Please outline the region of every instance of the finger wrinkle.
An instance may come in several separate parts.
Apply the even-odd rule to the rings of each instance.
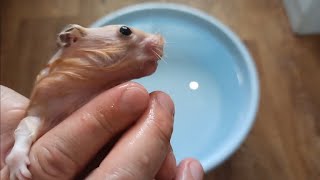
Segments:
[[[125,166],[127,167],[119,167],[112,172],[114,173],[110,173],[114,176],[112,177],[126,178],[124,179],[133,178],[137,176],[134,172],[134,171],[131,170],[130,166]]]
[[[7,110],[3,110],[3,112],[1,108],[1,116],[2,118],[3,114],[6,114],[6,116],[10,116],[8,114],[12,113],[16,113],[20,114],[20,112],[22,117],[26,112],[26,111],[25,107],[9,107],[11,108]],[[1,102],[2,105],[2,103],[4,104],[6,103]]]
[[[108,118],[107,117],[106,113],[107,110],[97,110],[94,112],[84,112],[81,119],[85,123],[82,125],[87,126],[82,129],[84,129],[92,131],[97,131],[97,129],[101,129],[103,130],[105,135],[112,136],[114,135],[116,130],[115,131],[114,126],[112,123],[112,119]],[[110,111],[108,116],[113,116],[110,114],[113,114]],[[102,112],[103,111],[104,111],[106,112]]]
[[[78,153],[76,152],[79,150],[74,147],[80,146],[79,145],[78,141],[64,138],[59,135],[57,135],[53,133],[53,139],[54,137],[56,138],[58,143],[56,143],[58,144],[51,146],[55,148],[52,149],[56,149],[57,154],[59,155],[60,152],[62,159],[65,159],[70,160],[70,161],[72,165],[75,169],[79,169],[77,168],[80,167],[80,163],[82,163],[77,160],[79,159],[73,158],[75,157],[71,155],[74,153]],[[68,148],[69,146],[74,148]]]
[[[76,173],[76,169],[80,166],[79,162],[72,158],[72,156],[65,150],[66,146],[63,146],[68,143],[62,138],[58,136],[54,135],[53,140],[54,138],[56,143],[43,143],[37,146],[37,150],[32,152],[31,155],[36,157],[33,158],[38,165],[37,167],[44,173],[40,175],[48,178],[52,178],[54,179],[63,177],[67,177]],[[36,163],[30,163],[33,165]]]
[[[103,171],[100,169],[96,169],[99,170],[95,173],[100,174],[99,177],[100,175],[99,179],[117,180],[122,179],[127,179],[125,180],[134,179],[138,175],[134,173],[135,172],[131,170],[130,166],[121,167],[117,166],[116,167],[107,171]],[[97,178],[92,178],[95,179]],[[102,178],[103,177],[105,178]]]
[[[41,147],[42,153],[33,153],[29,156],[31,156],[31,160],[37,162],[35,163],[31,162],[31,168],[36,168],[35,172],[36,171],[37,172],[36,176],[40,174],[40,176],[44,176],[47,178],[58,178],[57,174],[58,172],[57,170],[53,170],[48,164],[50,164],[46,158],[44,157],[43,153],[46,153],[51,154],[51,152],[45,147]],[[51,155],[46,155],[49,156]]]

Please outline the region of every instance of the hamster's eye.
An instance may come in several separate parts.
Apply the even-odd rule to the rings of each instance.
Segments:
[[[119,31],[120,31],[121,34],[126,36],[130,36],[132,33],[132,32],[129,27],[125,26],[121,26]]]

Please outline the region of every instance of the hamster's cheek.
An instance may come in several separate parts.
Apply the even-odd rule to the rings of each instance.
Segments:
[[[156,70],[157,68],[158,63],[155,61],[148,61],[144,63],[142,69],[141,67],[142,71],[142,76],[145,76],[153,74]]]

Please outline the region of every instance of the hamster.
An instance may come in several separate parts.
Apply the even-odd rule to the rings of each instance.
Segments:
[[[30,98],[30,102],[25,115],[14,132],[15,140],[14,146],[6,158],[6,162],[10,171],[10,179],[20,179],[33,178],[28,169],[29,162],[29,152],[33,143],[41,136],[93,97],[103,90],[113,87],[123,82],[142,77],[152,74],[157,69],[157,61],[161,59],[163,52],[164,39],[161,35],[149,34],[137,29],[121,25],[112,25],[96,28],[86,28],[75,24],[66,26],[58,35],[57,42],[59,48],[55,55],[51,58],[46,66],[39,74],[36,79]]]

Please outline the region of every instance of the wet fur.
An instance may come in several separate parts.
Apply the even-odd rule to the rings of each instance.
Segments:
[[[10,170],[10,175],[11,179],[18,177],[30,177],[31,175],[27,167],[28,163],[28,155],[32,145],[37,139],[64,119],[69,115],[102,91],[114,87],[122,82],[152,74],[155,70],[157,66],[157,61],[162,54],[163,46],[164,41],[161,36],[148,34],[133,28],[134,34],[130,37],[119,34],[119,26],[115,25],[98,28],[85,28],[78,25],[70,25],[61,32],[58,36],[58,44],[60,48],[47,65],[38,75],[30,98],[30,102],[26,112],[25,118],[21,120],[15,132],[15,143],[11,151],[7,157],[6,162]],[[159,54],[154,52],[160,50]]]

